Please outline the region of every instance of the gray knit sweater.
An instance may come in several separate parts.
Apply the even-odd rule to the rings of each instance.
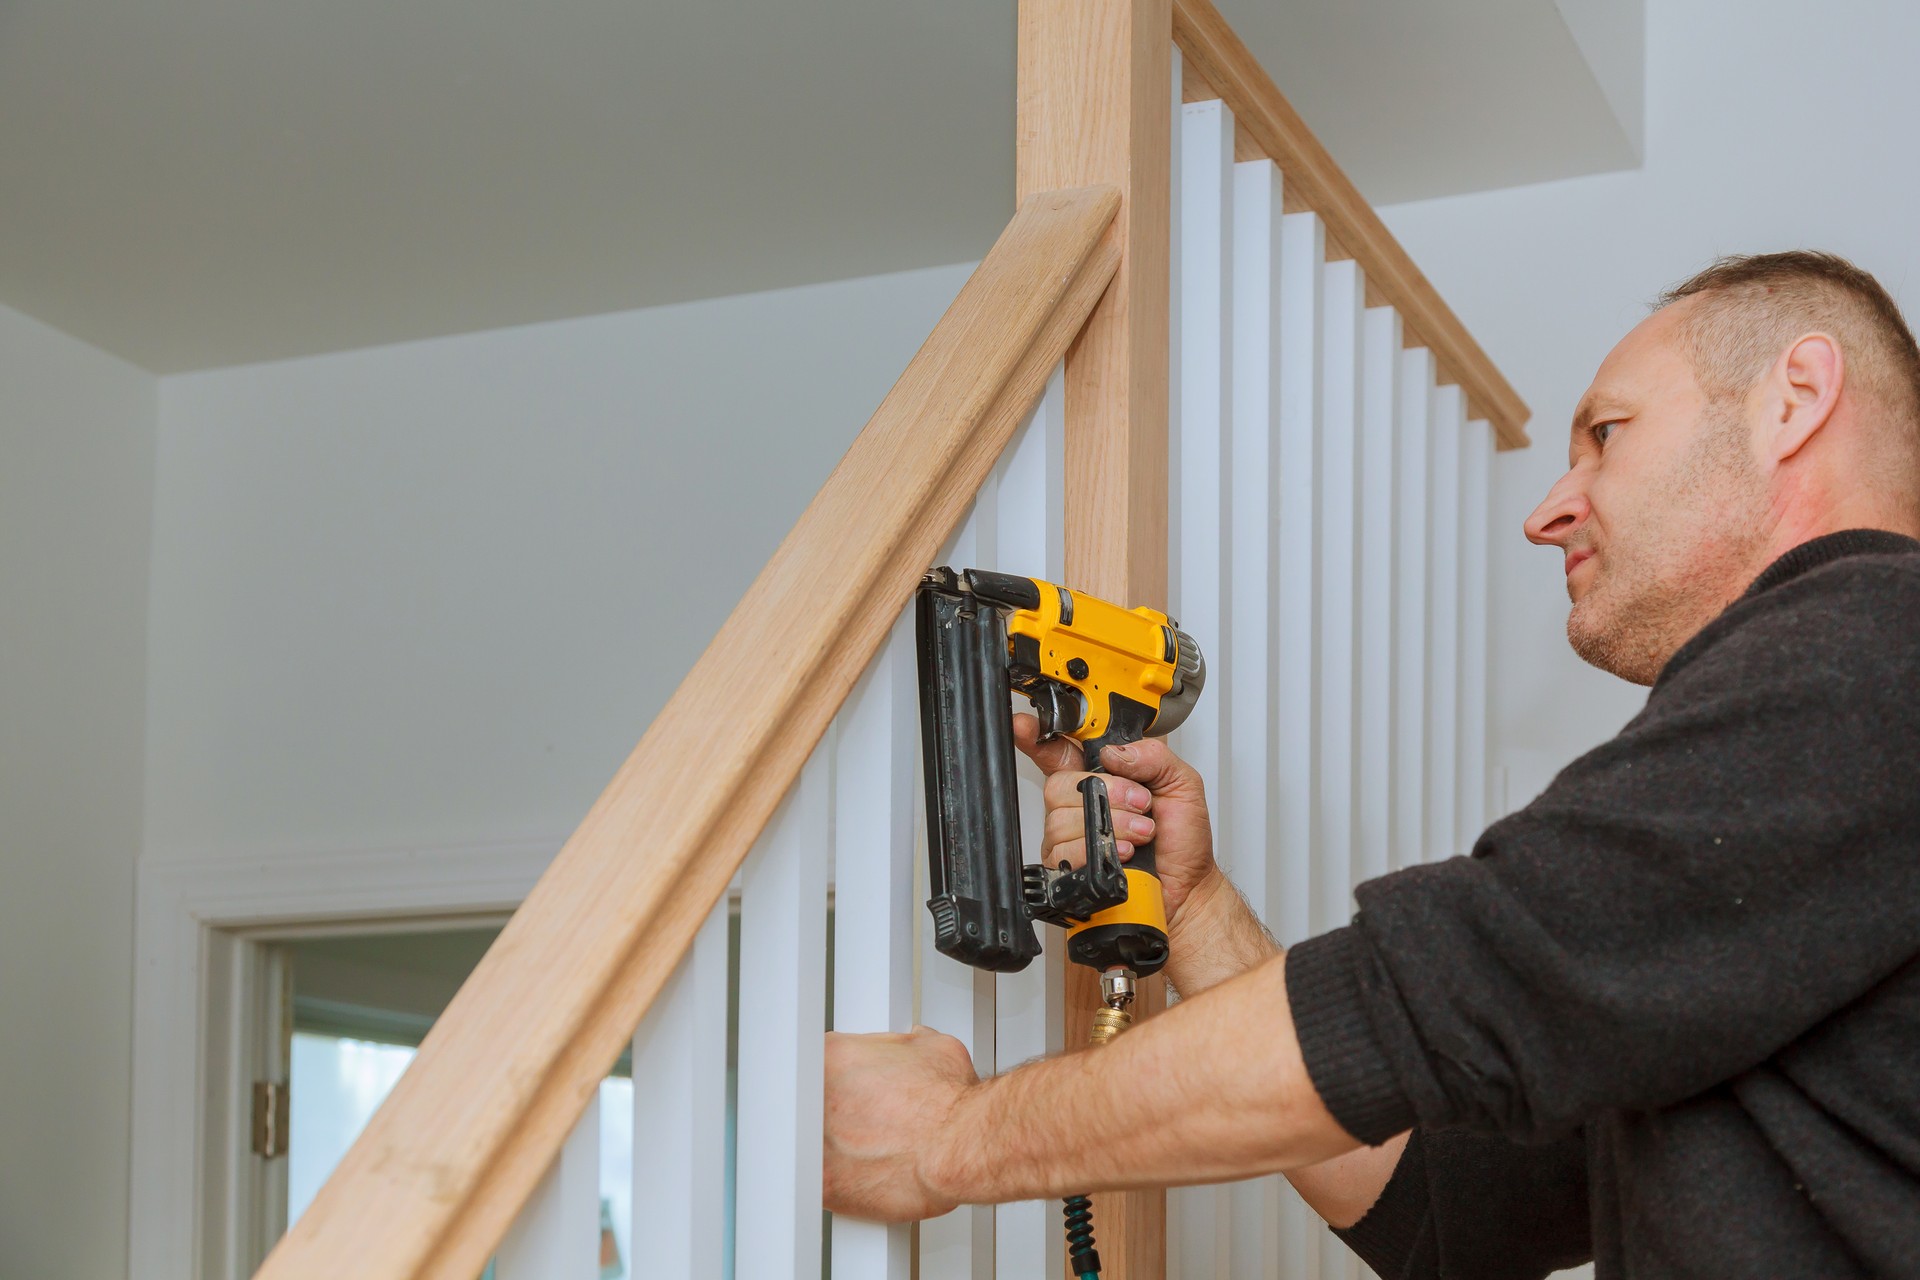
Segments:
[[[1599,1278],[1920,1276],[1920,543],[1882,531],[1847,531],[1791,550],[1666,664],[1643,710],[1617,737],[1568,766],[1535,802],[1488,828],[1470,855],[1409,869],[1360,886],[1355,922],[1291,950],[1287,985],[1307,1067],[1328,1108],[1355,1137],[1374,1144],[1411,1127],[1417,1132],[1379,1203],[1344,1237],[1384,1277],[1529,1277],[1594,1257]]]

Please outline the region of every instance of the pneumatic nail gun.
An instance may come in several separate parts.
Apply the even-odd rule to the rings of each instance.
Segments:
[[[1022,865],[1010,698],[1017,691],[1031,701],[1043,738],[1064,735],[1081,741],[1088,771],[1102,773],[1104,749],[1169,732],[1188,717],[1204,684],[1204,661],[1195,642],[1161,612],[1146,608],[1129,610],[1046,581],[985,571],[936,568],[923,577],[917,600],[917,628],[930,855],[931,912],[937,950],[978,968],[1004,972],[1022,970],[1040,950],[1034,920],[1066,927],[1070,959],[1127,980],[1157,972],[1167,960],[1167,923],[1151,842],[1137,844],[1129,862],[1121,864],[1104,784],[1095,777],[1082,782],[1086,859],[1082,867]]]

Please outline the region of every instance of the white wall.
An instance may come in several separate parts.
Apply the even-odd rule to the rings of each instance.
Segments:
[[[38,1280],[91,1280],[125,1273],[134,863],[140,840],[144,643],[156,384],[153,377],[9,309],[0,306],[0,1273]]]
[[[151,633],[147,856],[162,858],[565,835],[579,819],[957,292],[967,268],[937,269],[163,379],[160,397]]]
[[[157,499],[147,837],[153,855],[554,833],[581,812],[959,284],[965,269],[949,268],[163,380]],[[1560,557],[1523,542],[1519,523],[1563,466],[1566,419],[1597,363],[1658,289],[1720,252],[1815,244],[1853,255],[1900,295],[1915,266],[1920,186],[1904,124],[1920,115],[1920,85],[1904,64],[1920,33],[1920,11],[1889,2],[1833,5],[1816,20],[1781,0],[1759,0],[1736,9],[1655,2],[1647,10],[1646,167],[1636,171],[1388,208],[1385,218],[1535,408],[1534,447],[1495,463],[1494,745],[1516,805],[1637,710],[1644,694],[1582,665],[1566,647]]]
[[[1647,8],[1646,164],[1643,170],[1394,207],[1385,220],[1535,409],[1532,450],[1498,456],[1495,482],[1494,739],[1517,805],[1534,795],[1558,767],[1611,733],[1644,702],[1643,692],[1583,666],[1564,644],[1565,594],[1560,555],[1524,543],[1520,523],[1565,466],[1568,418],[1595,369],[1613,343],[1643,315],[1651,296],[1721,253],[1816,247],[1841,252],[1876,274],[1920,322],[1920,173],[1913,160],[1912,122],[1920,118],[1920,78],[1913,74],[1913,51],[1920,46],[1920,7],[1883,0],[1811,8],[1781,0],[1711,5],[1653,1]]]

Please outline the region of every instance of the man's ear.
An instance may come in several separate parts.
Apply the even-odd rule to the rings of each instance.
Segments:
[[[1782,354],[1769,379],[1768,414],[1762,448],[1776,464],[1796,455],[1832,417],[1840,398],[1846,372],[1843,354],[1837,342],[1827,334],[1814,332],[1798,339]]]

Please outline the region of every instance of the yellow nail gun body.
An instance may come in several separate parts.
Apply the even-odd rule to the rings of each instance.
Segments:
[[[1081,868],[1022,866],[1011,725],[1011,693],[1030,699],[1044,737],[1065,735],[1081,741],[1088,770],[1102,773],[1104,749],[1170,731],[1187,718],[1204,684],[1204,662],[1197,645],[1164,614],[1148,608],[1129,609],[1041,580],[982,571],[939,568],[924,577],[917,602],[923,743],[927,781],[931,899],[937,949],[977,967],[999,971],[1021,970],[1041,950],[1031,922],[1041,919],[1068,928],[1070,958],[1104,971],[1121,967],[1141,976],[1158,971],[1167,957],[1166,915],[1151,843],[1137,844],[1129,863],[1120,863],[1104,785],[1092,778],[1082,785],[1088,859]]]

